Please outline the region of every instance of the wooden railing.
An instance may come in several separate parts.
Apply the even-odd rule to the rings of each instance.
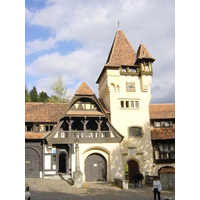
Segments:
[[[108,131],[88,131],[90,130],[82,131],[78,131],[74,130],[68,131],[61,130],[59,134],[59,138],[77,138],[81,139],[88,138],[94,139],[97,138],[95,139],[102,138],[110,138],[110,132]]]

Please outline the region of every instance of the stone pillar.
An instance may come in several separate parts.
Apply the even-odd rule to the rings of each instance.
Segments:
[[[73,173],[74,183],[74,187],[81,188],[83,185],[83,175],[81,171],[80,172],[80,167],[79,152],[79,148],[78,143],[76,140],[75,153],[75,172]]]

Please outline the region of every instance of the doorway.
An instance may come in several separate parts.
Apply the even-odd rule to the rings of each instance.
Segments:
[[[88,156],[85,161],[85,178],[86,182],[93,181],[107,181],[107,166],[106,159],[100,154],[95,153]]]
[[[132,178],[133,174],[139,172],[139,165],[137,161],[133,160],[129,160],[127,163],[128,167],[128,175],[129,179],[128,177],[129,181],[130,182],[132,183],[133,182]]]
[[[67,159],[67,156],[65,152],[61,152],[59,156],[59,173],[66,173],[66,165],[67,161],[66,163]]]

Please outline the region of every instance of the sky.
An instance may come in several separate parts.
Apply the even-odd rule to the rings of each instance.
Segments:
[[[93,1],[89,0],[45,0],[25,0],[25,83],[29,91],[35,86],[38,93],[45,91],[50,97],[53,93],[50,87],[60,74],[63,79],[64,84],[67,88],[67,94],[72,97],[84,80],[97,96],[99,96],[98,85],[96,82],[105,64],[115,36],[118,26],[118,19],[120,23],[120,27],[136,52],[142,40],[142,42],[148,50],[151,55],[156,59],[153,65],[153,73],[151,88],[152,97],[150,103],[175,103],[175,2],[172,0],[167,1],[153,0],[97,0]]]

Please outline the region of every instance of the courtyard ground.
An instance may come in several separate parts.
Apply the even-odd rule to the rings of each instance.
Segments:
[[[111,199],[120,200],[130,200],[128,199],[135,200],[152,200],[153,196],[152,187],[145,185],[141,188],[135,188],[131,183],[128,190],[124,190],[115,186],[114,183],[104,182],[96,182],[84,183],[82,188],[76,188],[70,185],[66,180],[56,179],[45,179],[25,178],[25,186],[30,186],[31,200],[65,200],[63,199],[72,200],[77,200],[81,199],[86,200],[91,200],[93,199],[98,200],[102,199],[107,200],[113,200]],[[168,199],[175,200],[175,191],[162,191],[161,198],[163,200]]]

